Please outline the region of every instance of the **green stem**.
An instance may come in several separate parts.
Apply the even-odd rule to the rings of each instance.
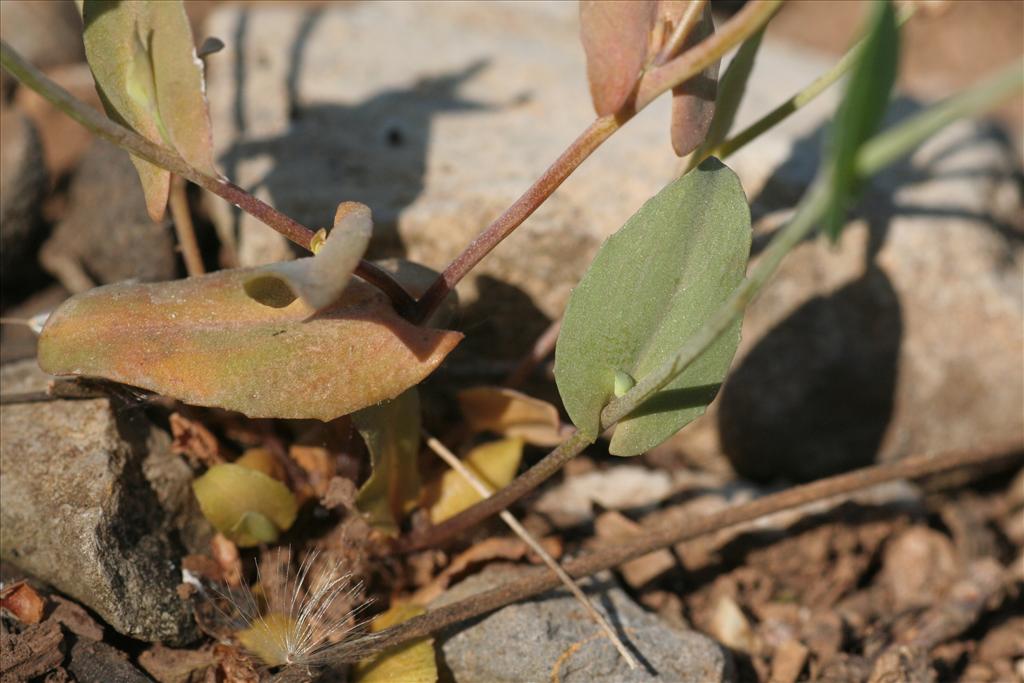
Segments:
[[[280,233],[293,242],[307,249],[315,232],[265,203],[229,181],[203,173],[192,167],[174,152],[154,143],[130,129],[116,123],[76,98],[29,63],[4,41],[0,41],[0,64],[23,84],[34,91],[95,135],[133,154],[194,183],[221,197]],[[390,298],[399,312],[410,312],[414,304],[410,295],[385,271],[363,260],[355,271],[357,275],[384,291]]]
[[[740,132],[703,154],[692,166],[696,166],[702,160],[708,156],[715,156],[723,160],[815,99],[848,72],[856,62],[864,41],[860,40],[852,47],[827,71],[803,89]],[[898,23],[900,27],[913,16],[916,6],[911,6],[899,16]]]
[[[954,96],[921,112],[902,123],[884,131],[867,143],[858,153],[856,164],[858,176],[867,177],[896,161],[936,132],[958,119],[966,117],[988,109],[1017,90],[1024,89],[1024,59],[1020,59],[968,91]]]

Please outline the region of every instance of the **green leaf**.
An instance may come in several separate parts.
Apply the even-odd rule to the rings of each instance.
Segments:
[[[318,311],[299,299],[282,308],[272,308],[254,301],[243,288],[262,269],[234,269],[166,283],[120,283],[91,290],[68,299],[49,317],[39,339],[38,364],[50,374],[100,377],[154,391],[189,403],[238,411],[252,417],[307,418],[330,420],[396,396],[427,377],[462,338],[460,333],[415,326],[398,316],[383,292],[353,277],[337,301]]]
[[[211,127],[205,95],[202,62],[197,58],[191,31],[182,3],[176,0],[121,2],[114,0],[85,0],[82,8],[84,27],[83,39],[87,58],[108,116],[157,144],[175,150],[188,163],[206,174],[217,175],[213,162]],[[164,213],[169,192],[170,172],[133,156],[145,193],[148,211],[154,220],[160,220]]]
[[[746,40],[740,47],[719,82],[715,111],[705,139],[694,155],[694,160],[698,161],[725,139],[733,125],[764,34],[764,27]]]
[[[556,349],[555,375],[559,392],[571,419],[584,434],[596,438],[600,430],[600,412],[615,395],[616,378],[623,372],[638,382],[668,358],[720,307],[744,276],[751,240],[750,216],[745,196],[736,175],[719,161],[710,157],[693,171],[670,184],[649,201],[604,244],[570,299]],[[715,342],[695,363],[619,424],[610,445],[612,454],[635,455],[659,444],[702,413],[722,383],[739,341],[739,322]]]
[[[203,514],[216,529],[240,546],[247,547],[276,541],[280,533],[290,528],[296,517],[298,509],[297,501],[291,491],[282,483],[262,472],[236,463],[214,465],[203,475],[191,484]]]
[[[372,474],[357,493],[356,505],[367,517],[372,526],[389,535],[397,535],[400,521],[419,499],[421,487],[417,461],[420,447],[420,404],[417,390],[413,386],[395,399],[360,410],[352,415],[353,422],[366,444],[371,458]]]
[[[822,228],[835,241],[838,237],[844,224],[846,211],[856,199],[863,180],[856,171],[856,158],[861,147],[877,130],[883,118],[897,73],[899,52],[899,32],[894,8],[889,0],[876,0],[868,24],[867,35],[848,83],[845,95],[836,112],[828,164],[831,197]]]

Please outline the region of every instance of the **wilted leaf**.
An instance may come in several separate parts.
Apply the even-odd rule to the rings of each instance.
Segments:
[[[371,458],[372,474],[360,489],[356,499],[356,506],[366,514],[371,525],[389,535],[397,534],[399,521],[420,497],[421,489],[417,460],[420,446],[420,405],[417,391],[413,386],[396,399],[363,409],[352,415],[353,422],[366,443]]]
[[[473,449],[463,460],[465,466],[494,491],[501,489],[513,479],[521,461],[523,441],[517,438],[510,438],[484,444]],[[430,516],[433,523],[438,524],[466,509],[482,499],[481,495],[455,470],[447,470],[431,488],[430,497],[435,501],[430,507]]]
[[[192,464],[213,465],[224,461],[219,442],[214,434],[201,423],[175,412],[170,415],[169,422],[173,440],[171,445],[172,453],[186,456]]]
[[[720,61],[716,61],[697,75],[673,89],[671,124],[671,138],[674,150],[679,157],[685,156],[698,147],[705,138],[714,116],[718,82],[718,74]],[[682,51],[689,49],[714,33],[714,27],[710,4],[705,5],[702,19],[694,28],[683,45]]]
[[[475,432],[489,431],[504,436],[519,437],[528,443],[539,446],[553,446],[561,442],[559,413],[556,407],[547,402],[504,387],[481,386],[460,391],[457,397],[463,414],[471,430]]]
[[[583,0],[579,3],[581,39],[586,57],[588,79],[594,108],[599,116],[615,113],[623,106],[633,89],[647,56],[649,36],[654,22],[657,3],[653,0]]]
[[[247,547],[276,541],[280,533],[290,528],[298,512],[296,500],[291,492],[284,484],[257,470],[233,463],[215,465],[193,482],[193,489],[203,514],[217,530],[241,547]]]
[[[861,180],[856,171],[856,156],[861,146],[875,133],[883,118],[897,73],[899,53],[899,32],[893,7],[888,0],[874,3],[865,39],[847,86],[846,93],[836,112],[830,151],[830,177],[832,194],[823,229],[832,239],[837,239],[845,220],[845,213],[860,191]]]
[[[750,247],[751,234],[749,208],[736,174],[712,157],[692,172],[670,184],[649,201],[604,245],[570,298],[556,350],[555,374],[559,392],[570,417],[581,431],[596,438],[600,430],[600,411],[613,398],[617,370],[639,380],[666,360],[719,308],[743,277]],[[739,322],[689,368],[618,425],[611,443],[611,453],[632,456],[657,445],[704,412],[725,376],[739,341]]]
[[[261,304],[276,308],[284,308],[300,297],[311,309],[318,310],[331,304],[340,297],[367,248],[372,234],[372,224],[370,208],[355,202],[345,202],[338,206],[333,229],[317,253],[313,256],[268,265],[258,269],[245,284],[246,292]]]
[[[355,667],[354,683],[436,683],[438,676],[432,638],[422,638],[386,651],[368,660],[361,662]],[[378,632],[408,620],[423,613],[424,608],[408,603],[395,603],[390,609],[376,617],[371,624],[371,632]]]
[[[21,622],[27,624],[36,624],[41,622],[44,614],[45,603],[38,593],[27,582],[20,581],[6,587],[0,592],[0,608],[6,610]]]
[[[327,421],[395,396],[428,375],[463,337],[460,333],[415,327],[398,316],[382,292],[354,278],[334,305],[316,312],[299,299],[284,308],[268,308],[251,299],[242,288],[256,269],[238,269],[168,283],[107,285],[70,298],[51,315],[39,341],[39,365],[50,374],[102,377],[154,391],[190,403],[235,410],[252,417],[313,418]]]
[[[186,14],[180,2],[165,0],[150,2],[121,2],[114,0],[86,0],[82,7],[84,27],[83,39],[87,58],[108,116],[157,144],[175,150],[190,165],[208,174],[216,175],[212,154],[211,128],[206,100],[202,61],[198,59]],[[169,191],[169,172],[133,156],[145,193],[148,211],[155,221],[163,217]]]

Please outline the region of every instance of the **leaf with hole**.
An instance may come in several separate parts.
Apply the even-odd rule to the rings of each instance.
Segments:
[[[236,410],[251,417],[312,418],[327,421],[394,397],[427,377],[463,337],[456,332],[414,326],[396,314],[384,293],[353,277],[339,299],[327,308],[315,310],[299,298],[281,309],[260,304],[246,293],[245,284],[264,270],[257,268],[224,271],[172,282],[143,284],[121,283],[94,289],[66,300],[50,317],[39,339],[38,358],[40,366],[50,374],[100,377],[146,389],[193,404]]]
[[[630,384],[620,373],[637,382],[675,353],[725,301],[744,276],[751,240],[750,214],[742,187],[734,173],[715,158],[709,158],[693,171],[665,187],[606,241],[570,298],[556,348],[555,375],[559,393],[572,420],[583,433],[596,438],[600,431],[600,413],[615,396],[617,377],[622,390]],[[690,367],[617,425],[610,448],[615,455],[635,455],[656,446],[704,412],[724,379],[739,341],[739,322]]]
[[[372,234],[372,222],[370,210],[365,205],[353,202],[346,202],[339,205],[332,230],[316,250],[316,255],[268,265],[261,268],[245,284],[245,290],[255,300],[270,307],[283,308],[299,297],[314,310],[324,308],[338,299],[344,290],[367,248]]]
[[[899,54],[899,31],[893,5],[887,0],[875,2],[868,24],[867,34],[848,82],[844,98],[836,113],[827,163],[831,196],[824,223],[823,229],[833,240],[837,239],[843,227],[846,212],[859,193],[863,180],[856,171],[856,157],[862,145],[875,133],[882,121],[897,74]]]
[[[417,502],[422,492],[418,468],[421,422],[418,392],[414,386],[395,399],[362,409],[352,415],[353,422],[365,442],[371,458],[372,473],[360,489],[356,498],[356,505],[366,516],[371,526],[391,536],[398,534],[400,520]]]

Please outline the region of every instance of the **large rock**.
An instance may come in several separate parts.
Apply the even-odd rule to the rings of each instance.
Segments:
[[[861,209],[867,219],[853,222],[836,248],[815,237],[798,247],[748,314],[736,369],[711,414],[684,431],[671,446],[708,459],[726,451],[736,468],[752,478],[810,478],[872,461],[1024,437],[1024,374],[1020,189],[1010,146],[984,125],[964,123],[952,127],[872,183]],[[207,33],[226,39],[228,50],[210,59],[211,112],[221,165],[229,176],[308,225],[326,225],[338,201],[351,198],[371,205],[377,221],[373,252],[402,255],[440,269],[523,191],[592,118],[574,6],[555,3],[362,3],[341,7],[221,7],[209,17]],[[656,102],[594,153],[545,205],[477,268],[460,286],[467,337],[448,365],[520,357],[551,318],[557,318],[602,240],[670,179],[677,166],[668,143],[668,100]],[[757,221],[756,256],[816,171],[823,131],[840,95],[836,87],[727,160],[743,181]],[[829,68],[831,60],[767,37],[738,116],[738,126],[746,125]],[[224,235],[238,234],[242,263],[266,261],[289,253],[283,241],[263,226],[215,199],[215,219]]]
[[[563,589],[508,606],[481,619],[448,629],[437,637],[444,665],[456,683],[478,681],[497,683],[558,680],[565,682],[623,683],[647,681],[672,681],[676,683],[714,683],[734,680],[732,661],[713,640],[695,632],[676,630],[640,608],[606,575],[582,582],[585,591],[594,598],[641,665],[632,671],[572,594]],[[515,567],[492,565],[448,590],[432,607],[451,603],[514,579],[521,570]]]
[[[105,398],[5,405],[0,412],[0,499],[0,552],[4,558],[91,608],[118,632],[138,639],[182,643],[196,635],[189,606],[175,593],[181,577],[177,562],[184,551],[177,538],[188,530],[183,521],[191,476],[188,466],[169,453],[169,436],[153,427],[138,409],[115,407]],[[47,380],[31,360],[6,366],[1,371],[4,394],[41,391]]]
[[[724,449],[739,472],[750,477],[809,479],[882,459],[1024,441],[1024,287],[1020,189],[1011,150],[998,133],[977,123],[960,122],[926,143],[907,160],[877,176],[836,247],[821,238],[809,240],[795,249],[745,318],[743,343],[717,405],[717,431],[709,419],[679,439],[684,448],[689,443]],[[762,211],[778,207],[806,183],[821,143],[821,127],[795,139],[786,162],[776,166],[750,154],[736,163],[746,178],[766,178],[756,195]],[[754,250],[779,221],[771,214],[760,224]],[[699,431],[715,430],[715,439],[700,439]],[[905,102],[895,108],[903,114],[916,107]]]
[[[169,219],[155,224],[148,216],[139,179],[127,153],[104,141],[97,140],[91,146],[73,177],[69,192],[69,205],[65,216],[39,254],[44,267],[72,292],[84,291],[95,284],[106,284],[132,278],[142,281],[159,281],[173,279],[178,273],[174,238]]]

